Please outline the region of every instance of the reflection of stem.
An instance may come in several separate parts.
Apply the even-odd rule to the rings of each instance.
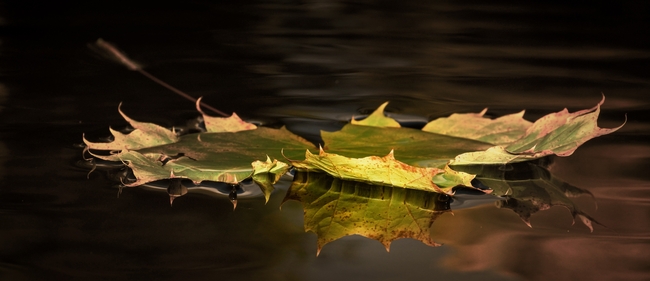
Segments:
[[[109,55],[110,58],[124,65],[131,70],[136,71],[140,73],[151,80],[164,87],[179,95],[184,98],[196,103],[197,99],[172,86],[161,80],[144,70],[137,64],[128,58],[125,54],[121,52],[115,47],[109,43],[99,38],[96,43],[96,46],[103,50],[105,54]],[[228,116],[227,114],[211,106],[201,102],[201,105],[210,110],[220,115],[224,116]]]

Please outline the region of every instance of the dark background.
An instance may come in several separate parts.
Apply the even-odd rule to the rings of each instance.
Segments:
[[[94,3],[27,1],[0,1],[0,263],[0,280],[132,279],[319,280],[379,280],[441,278],[473,280],[572,280],[592,278],[603,280],[641,280],[650,278],[648,258],[649,178],[645,170],[650,158],[649,133],[650,5],[645,1],[546,1],[542,4],[501,1],[235,1],[224,3],[205,1],[145,4],[134,1]],[[122,128],[125,124],[117,112],[118,103],[131,118],[169,126],[181,124],[197,116],[193,104],[88,48],[98,37],[114,43],[152,74],[217,108],[269,126],[284,124],[304,133],[342,124],[353,115],[363,114],[389,99],[388,111],[416,124],[455,112],[477,112],[487,106],[490,117],[526,110],[529,121],[566,107],[573,111],[594,106],[604,93],[607,97],[599,123],[600,127],[616,127],[628,118],[624,129],[587,143],[571,157],[557,159],[553,172],[596,195],[600,207],[596,211],[589,200],[576,199],[608,228],[597,227],[592,234],[578,223],[574,227],[565,210],[556,209],[534,216],[531,230],[515,214],[489,206],[459,211],[437,224],[434,237],[446,245],[435,249],[408,239],[395,242],[388,254],[378,242],[352,236],[327,245],[316,259],[316,236],[303,232],[300,204],[290,202],[280,210],[281,191],[266,206],[261,199],[242,200],[236,212],[226,198],[192,193],[177,200],[170,209],[166,193],[132,187],[116,199],[116,185],[100,171],[86,179],[87,170],[74,165],[81,157],[81,134],[96,138],[108,135],[107,127]]]

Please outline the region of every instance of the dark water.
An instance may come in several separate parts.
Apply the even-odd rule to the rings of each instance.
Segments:
[[[133,3],[78,4],[69,2],[3,1],[0,7],[0,242],[0,280],[132,279],[137,280],[414,280],[421,279],[482,280],[650,280],[650,144],[650,97],[650,5],[642,1],[595,2],[559,1],[536,5],[510,1],[336,1],[241,1],[224,4],[199,1],[149,5]],[[284,124],[306,135],[321,128],[338,127],[353,114],[360,115],[390,99],[389,111],[414,124],[455,112],[477,112],[489,106],[488,115],[498,116],[526,109],[529,121],[567,106],[571,111],[595,106],[603,92],[607,98],[598,124],[602,127],[614,127],[628,120],[620,131],[588,142],[570,157],[554,159],[553,174],[596,195],[597,211],[590,198],[576,198],[575,202],[607,227],[596,225],[593,234],[559,206],[534,215],[530,229],[512,212],[489,204],[458,210],[437,220],[432,237],[444,246],[433,248],[411,239],[396,240],[388,254],[378,241],[352,236],[327,244],[316,258],[316,235],[303,231],[301,206],[295,201],[278,208],[284,194],[278,191],[266,206],[261,198],[240,201],[235,212],[227,198],[192,192],[169,205],[167,193],[137,188],[126,189],[117,200],[115,183],[99,171],[86,179],[87,170],[74,165],[81,157],[81,136],[106,137],[109,125],[119,129],[125,125],[116,110],[119,102],[132,118],[172,126],[196,117],[193,105],[141,76],[92,52],[86,45],[101,38],[115,43],[154,75],[218,108],[267,125]]]

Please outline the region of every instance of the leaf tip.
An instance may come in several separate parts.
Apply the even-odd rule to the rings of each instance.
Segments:
[[[588,215],[580,211],[578,211],[574,216],[574,220],[576,216],[577,217],[578,217],[584,225],[588,227],[591,233],[593,233],[593,226],[592,222],[600,225],[606,227],[606,226],[597,221]]]
[[[88,150],[91,145],[91,142],[86,139],[85,137],[85,133],[82,133],[82,140],[86,146],[86,147]]]
[[[387,101],[383,103],[378,107],[377,111],[379,111],[383,112],[388,104],[389,104],[389,101]]]
[[[381,104],[378,108],[365,118],[362,120],[357,120],[353,117],[351,120],[351,124],[358,125],[366,126],[383,127],[402,127],[397,121],[392,118],[388,117],[384,114],[385,109],[389,102],[388,101]]]
[[[130,124],[133,126],[133,124],[132,124],[134,120],[130,118],[122,111],[121,107],[123,104],[124,103],[120,101],[120,103],[118,105],[118,111],[121,116]]]
[[[199,97],[196,101],[195,105],[198,112],[205,116],[206,115],[202,110],[200,104],[201,106],[201,101],[203,97],[201,97],[203,96]]]
[[[396,160],[394,156],[394,149],[391,149],[390,151],[384,158],[388,160]]]
[[[602,96],[601,100],[598,105],[599,106],[603,104],[604,104],[605,100],[605,96],[603,92],[601,92],[601,96]]]

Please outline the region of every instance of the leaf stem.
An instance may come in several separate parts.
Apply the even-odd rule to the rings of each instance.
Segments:
[[[168,89],[184,98],[196,103],[197,99],[170,85],[154,76],[148,72],[142,69],[142,67],[128,58],[125,54],[118,50],[116,47],[100,38],[96,41],[95,45],[101,49],[104,54],[108,55],[111,59],[120,63],[124,65],[131,70],[136,71],[140,73],[154,82]],[[229,115],[205,103],[201,102],[202,106],[220,115],[228,117]]]

